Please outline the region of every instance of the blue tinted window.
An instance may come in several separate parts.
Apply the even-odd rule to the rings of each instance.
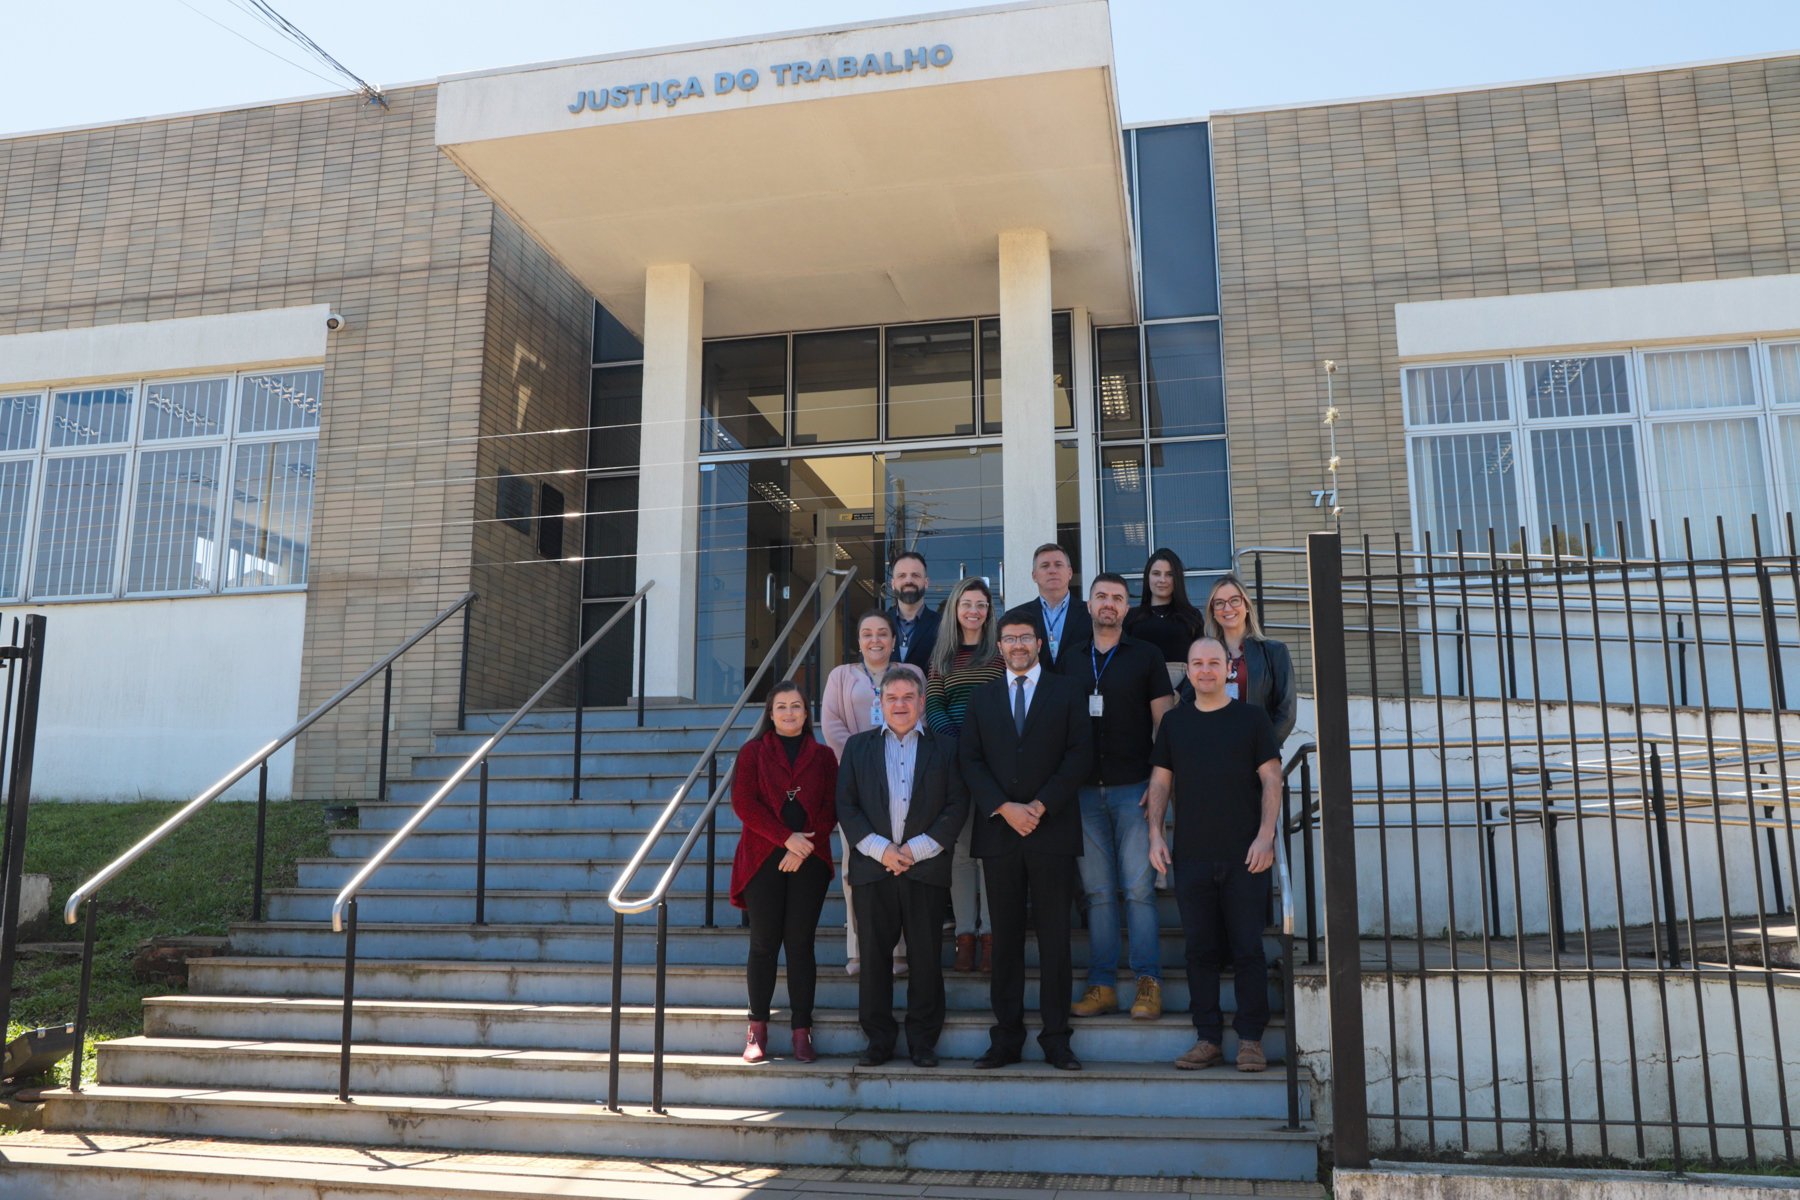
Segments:
[[[1106,570],[1116,572],[1140,570],[1148,552],[1147,512],[1143,446],[1105,448],[1101,451],[1100,486],[1102,513],[1102,552]]]
[[[643,356],[642,344],[615,317],[597,302],[594,307],[593,361],[598,363],[634,361],[641,360]]]
[[[1136,135],[1136,171],[1144,314],[1147,320],[1219,313],[1213,229],[1213,202],[1207,125],[1201,123],[1137,130]]]
[[[1146,376],[1150,434],[1152,438],[1225,433],[1225,416],[1219,323],[1210,321],[1147,325],[1144,330],[1148,364]]]
[[[590,468],[630,467],[639,464],[643,367],[629,366],[593,369],[592,376],[588,464]]]
[[[1157,544],[1176,550],[1189,570],[1226,569],[1230,567],[1230,512],[1226,442],[1217,440],[1160,444],[1149,446]]]

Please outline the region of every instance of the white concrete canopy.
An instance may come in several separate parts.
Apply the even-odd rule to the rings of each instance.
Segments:
[[[634,332],[643,332],[645,271],[659,264],[686,263],[704,279],[707,337],[969,316],[998,311],[997,239],[1005,229],[1041,229],[1049,236],[1055,307],[1085,306],[1098,324],[1133,321],[1130,231],[1106,0],[1032,0],[1026,3],[779,36],[532,66],[449,78],[440,84],[437,143]],[[667,80],[682,93],[673,105],[661,100]],[[791,63],[807,63],[814,80],[799,81]]]

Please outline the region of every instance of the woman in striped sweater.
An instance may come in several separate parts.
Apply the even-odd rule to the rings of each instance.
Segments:
[[[930,663],[926,695],[926,722],[935,732],[957,739],[973,688],[1002,676],[1005,668],[998,652],[992,593],[983,579],[966,577],[952,588],[941,612],[954,615],[954,626],[960,636],[952,637],[947,630],[940,632]],[[956,926],[955,970],[974,970],[978,927],[991,929],[980,885],[980,867],[971,854],[973,820],[965,823],[954,853],[951,890]],[[991,971],[991,933],[980,933],[980,970]]]

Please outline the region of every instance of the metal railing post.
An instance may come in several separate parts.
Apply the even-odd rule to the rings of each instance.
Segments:
[[[1343,593],[1342,547],[1339,535],[1324,532],[1308,534],[1310,620],[1319,761],[1328,1003],[1329,1013],[1335,1164],[1340,1167],[1364,1167],[1370,1163],[1366,1078],[1356,846]]]
[[[260,922],[263,918],[264,881],[266,834],[268,765],[266,758],[259,768],[257,814],[253,887],[253,921]]]
[[[575,704],[573,726],[573,742],[571,772],[571,799],[581,800],[581,773],[584,712],[586,699],[586,654],[579,654],[575,671]]]
[[[1296,997],[1294,973],[1294,938],[1290,929],[1280,935],[1283,977],[1286,1045],[1284,1054],[1288,1108],[1288,1129],[1297,1130],[1301,1127],[1299,1094]]]
[[[341,1037],[339,1063],[339,1084],[338,1097],[341,1102],[349,1103],[349,1093],[353,1026],[354,977],[356,959],[357,903],[353,897],[347,906]]]
[[[473,607],[476,599],[471,599],[464,607],[460,655],[457,726],[458,731],[466,731],[466,708],[471,624]]]
[[[638,636],[637,725],[641,729],[645,723],[645,695],[648,611],[647,599],[640,600],[635,616],[638,624]]]
[[[42,615],[32,614],[25,618],[25,645],[7,652],[15,669],[22,666],[15,734],[12,741],[4,843],[4,861],[0,863],[0,960],[0,1036],[6,1032],[10,1021],[17,934],[42,675],[46,621]],[[91,961],[91,939],[88,957]]]
[[[1677,922],[1671,852],[1666,812],[1662,764],[1658,748],[1652,744],[1650,760],[1651,786],[1651,809],[1656,832],[1658,863],[1664,921],[1664,950],[1668,966],[1676,968],[1681,967],[1681,955],[1676,930]]]
[[[665,898],[658,906],[657,931],[657,949],[654,1000],[652,1111],[660,1114],[664,1113],[663,1098],[663,1071],[664,1065],[668,906]]]
[[[1307,963],[1314,966],[1318,963],[1318,943],[1316,894],[1316,873],[1314,853],[1311,765],[1309,760],[1303,760],[1300,766],[1301,782],[1301,805],[1302,851],[1305,878]]]
[[[479,774],[477,856],[476,870],[475,925],[485,925],[485,894],[487,851],[489,778],[489,759],[484,756],[480,763]]]
[[[614,1113],[620,1112],[619,1099],[620,1043],[621,1037],[624,939],[624,912],[615,910],[612,952],[611,1010],[610,1019],[607,1108]]]
[[[385,802],[387,798],[391,717],[392,663],[384,669],[378,784],[376,802]]]
[[[715,928],[716,819],[716,803],[707,813],[706,840],[706,866],[705,889],[704,927]],[[708,799],[713,800],[718,792],[717,752],[709,757],[708,775],[709,779]]]
[[[1263,573],[1263,561],[1261,553],[1255,553],[1253,557],[1254,579],[1254,594],[1259,626],[1266,627],[1267,622]]]
[[[97,917],[97,904],[90,904],[86,913],[75,1031],[75,1043],[71,1068],[70,1087],[72,1091],[80,1092],[89,1014],[93,959]]]

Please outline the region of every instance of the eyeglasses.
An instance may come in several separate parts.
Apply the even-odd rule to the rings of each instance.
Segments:
[[[1038,640],[1034,635],[1007,635],[999,638],[999,645],[1007,647],[1017,647],[1030,646]]]
[[[1216,611],[1227,611],[1232,609],[1245,607],[1246,601],[1241,595],[1227,598],[1221,598],[1213,601],[1212,608]]]

